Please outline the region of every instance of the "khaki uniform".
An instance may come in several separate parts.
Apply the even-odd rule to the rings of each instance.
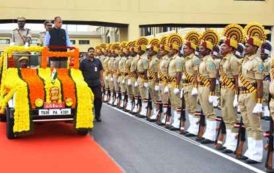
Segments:
[[[108,72],[109,70],[108,77],[108,85],[111,92],[115,91],[114,90],[113,76],[114,70],[114,57],[110,57],[108,61]]]
[[[240,72],[241,64],[241,63],[233,54],[229,54],[224,57],[223,58],[220,64],[219,75],[220,73],[221,94],[221,101],[222,117],[225,124],[226,130],[226,134],[224,146],[227,150],[228,149],[232,151],[235,151],[237,146],[237,131],[238,131],[234,126],[237,122],[237,113],[235,109],[234,110],[233,101],[234,101],[236,92],[235,87],[235,80],[234,76],[238,76]]]
[[[192,115],[196,112],[197,106],[197,99],[198,95],[192,95],[192,91],[194,87],[197,87],[193,83],[197,75],[200,62],[200,59],[196,56],[193,54],[189,55],[191,56],[185,57],[184,70],[184,72],[182,76],[182,84],[184,91],[184,96],[186,107],[187,112]]]
[[[30,45],[31,39],[31,33],[30,29],[26,28],[22,29],[17,29],[19,28],[12,30],[12,37],[11,42],[15,43],[14,44],[14,45],[19,46],[23,46],[27,43],[29,45]],[[19,67],[18,59],[23,56],[28,56],[30,55],[29,52],[14,52],[14,56],[13,56],[16,63],[16,66]]]
[[[239,98],[239,108],[246,128],[248,140],[247,144],[248,148],[244,154],[247,157],[252,160],[258,161],[258,162],[262,161],[263,155],[263,145],[261,123],[261,119],[258,113],[254,115],[253,110],[256,105],[257,100],[256,99],[256,84],[257,84],[256,80],[263,80],[264,76],[263,72],[264,68],[261,58],[256,55],[248,56],[243,59],[241,71],[242,74],[239,78],[240,95]]]
[[[163,107],[167,107],[169,98],[169,94],[164,92],[164,90],[168,83],[168,67],[171,59],[167,56],[165,56],[160,60],[158,76],[160,80],[160,100],[162,101],[163,105]]]
[[[239,75],[241,64],[239,60],[232,54],[229,54],[224,57],[223,58],[220,64],[220,73],[221,93],[221,102],[222,116],[224,123],[225,121],[226,128],[232,131],[232,133],[237,133],[237,129],[233,127],[235,126],[234,125],[237,121],[236,117],[237,113],[233,106],[233,103],[235,95],[235,83],[234,76],[235,76]]]
[[[145,73],[148,69],[148,65],[149,66],[147,57],[144,55],[142,55],[139,59],[137,63],[137,67],[138,77],[137,81],[139,89],[140,95],[142,100],[146,100],[147,102],[148,98],[148,87],[147,89],[144,85],[145,82],[147,82],[145,78],[143,77],[145,77]]]
[[[12,32],[12,40],[11,40],[15,45],[20,46],[24,46],[27,42],[30,46],[31,37],[31,33],[30,29],[26,28],[22,29],[14,29]]]
[[[242,88],[240,93],[239,100],[239,108],[243,118],[243,122],[245,125],[247,131],[247,135],[257,140],[262,139],[261,120],[259,116],[253,113],[253,109],[255,106],[257,101],[256,98],[256,92],[250,93],[249,90],[245,90],[246,86],[245,86],[243,81],[239,79],[239,87]],[[245,57],[243,61],[241,70],[242,74],[242,78],[248,82],[256,89],[255,84],[256,86],[256,80],[262,80],[264,76],[263,73],[263,69],[260,69],[260,67],[263,67],[262,60],[256,55],[252,55],[254,56]]]
[[[119,91],[120,93],[120,88],[119,86],[118,79],[120,75],[119,64],[121,57],[119,56],[117,56],[114,61],[113,68],[114,71],[113,76],[114,88],[117,95],[118,93]]]
[[[192,134],[197,135],[199,130],[199,125],[196,123],[199,121],[199,117],[195,116],[196,108],[197,110],[198,95],[196,94],[192,95],[192,91],[194,88],[197,89],[196,82],[197,81],[195,81],[197,77],[200,60],[195,54],[188,55],[190,56],[185,57],[185,63],[184,61],[182,80],[182,85],[184,92],[185,106],[188,113],[189,125],[187,132]]]
[[[108,99],[109,86],[108,77],[109,71],[108,62],[110,58],[109,57],[105,57],[105,58],[102,64],[103,66],[104,71],[103,74],[104,78],[104,82],[105,86],[104,85],[105,90],[104,97],[104,101],[107,101]]]
[[[204,114],[208,119],[213,120],[215,119],[215,115],[213,107],[213,105],[209,103],[208,98],[210,94],[210,84],[209,79],[212,78],[216,78],[217,72],[216,66],[213,59],[210,55],[206,55],[208,56],[203,57],[201,62],[199,66],[199,70],[198,81],[199,84],[198,89],[198,97]]]
[[[131,77],[130,79],[132,80],[130,80],[132,88],[132,91],[135,98],[137,97],[138,99],[139,94],[139,90],[138,86],[135,85],[135,84],[137,81],[137,63],[139,59],[139,55],[137,55],[134,57],[133,58],[131,62],[130,69]]]
[[[132,89],[131,76],[130,70],[131,66],[131,65],[133,58],[134,57],[130,56],[129,57],[126,61],[125,67],[126,71],[125,80],[126,86],[126,90],[128,97],[132,99],[133,95]],[[128,82],[130,81],[130,86]]]
[[[182,58],[177,55],[176,55],[174,56],[173,56],[169,64],[168,70],[169,80],[170,80],[169,85],[170,90],[169,97],[170,95],[171,106],[173,110],[180,111],[181,113],[181,106],[182,104],[180,96],[180,92],[177,94],[174,93],[174,89],[178,89],[181,87],[177,85],[176,82],[177,81],[176,76],[177,73],[182,73],[183,69],[183,58]]]
[[[149,93],[151,97],[151,99],[154,105],[155,104],[160,100],[159,96],[160,97],[158,92],[156,91],[155,90],[155,86],[157,78],[158,70],[159,65],[160,61],[156,56],[153,56],[150,61],[149,64],[148,72],[147,77],[148,75],[149,89]]]
[[[124,93],[126,92],[126,85],[125,81],[126,75],[125,77],[126,71],[126,63],[127,59],[126,57],[122,57],[119,62],[119,66],[120,76],[118,78],[118,82],[120,86],[121,92]]]
[[[215,141],[217,133],[216,129],[217,127],[217,123],[215,120],[215,116],[214,109],[212,103],[209,103],[210,89],[210,85],[211,81],[210,80],[217,77],[217,69],[213,59],[211,55],[206,55],[208,56],[203,57],[201,63],[200,62],[199,67],[198,84],[199,82],[198,89],[198,98],[204,114],[206,118],[206,128],[202,138],[204,138],[211,141]]]

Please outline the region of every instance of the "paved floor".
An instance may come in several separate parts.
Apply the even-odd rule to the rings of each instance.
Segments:
[[[165,172],[174,173],[180,172],[189,173],[198,173],[196,172],[210,173],[214,172],[231,173],[260,172],[260,170],[264,170],[263,163],[259,164],[254,167],[237,160],[231,154],[231,156],[220,153],[213,149],[213,146],[207,146],[199,144],[194,140],[180,135],[176,132],[172,132],[154,124],[155,123],[150,123],[143,119],[139,119],[129,115],[107,105],[104,104],[102,112],[103,118],[103,123],[96,123],[93,135],[95,139],[113,158],[126,172],[133,173],[167,173]]]

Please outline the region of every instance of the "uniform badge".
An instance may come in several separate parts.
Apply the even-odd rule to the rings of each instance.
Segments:
[[[209,70],[214,70],[215,66],[216,65],[212,62],[209,62],[208,66],[209,68]]]
[[[264,66],[265,65],[261,64],[258,66],[258,71],[261,72],[263,72],[264,68]]]

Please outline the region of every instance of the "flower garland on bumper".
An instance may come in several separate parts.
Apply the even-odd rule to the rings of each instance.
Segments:
[[[15,112],[14,113],[14,121],[13,132],[15,133],[26,132],[30,131],[30,111],[28,95],[28,91],[27,84],[19,77],[18,73],[18,69],[14,68],[8,68],[6,72],[6,79],[8,79],[3,81],[2,85],[4,89],[6,94],[1,95],[1,111],[3,111],[7,105],[8,101],[12,99],[14,97],[15,104],[14,105]]]
[[[75,83],[77,96],[77,102],[76,121],[76,129],[88,128],[89,129],[93,128],[93,121],[94,117],[93,112],[93,102],[94,98],[93,94],[91,90],[88,86],[86,82],[85,82],[82,74],[80,70],[71,68],[73,69],[70,70],[70,74]]]

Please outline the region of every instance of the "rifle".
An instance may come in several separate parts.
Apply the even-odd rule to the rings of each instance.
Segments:
[[[185,116],[186,109],[184,95],[183,93],[182,95],[181,102],[182,100],[181,107],[181,112],[180,123],[180,127],[179,125],[180,132],[181,134],[185,134],[186,133],[185,130],[186,114]],[[181,130],[182,129],[184,130]]]
[[[237,145],[235,152],[236,156],[237,159],[241,159],[242,157],[243,148],[245,140],[245,135],[246,131],[244,126],[242,117],[240,119],[240,123],[237,125],[239,125],[238,128],[239,128],[238,130]]]
[[[268,136],[268,145],[266,146],[267,152],[267,156],[265,164],[265,168],[266,168],[268,172],[274,172],[273,168],[272,168],[273,152],[273,121],[272,117],[270,117],[269,124],[269,132],[267,138]],[[268,107],[270,106],[271,96],[269,93]]]
[[[215,148],[217,149],[221,149],[222,147],[223,142],[224,140],[224,136],[226,133],[226,127],[222,117],[217,117],[216,120],[219,121],[219,127],[217,128],[218,130],[217,135],[215,141]]]
[[[205,114],[204,116],[202,109],[200,112],[196,112],[195,114],[200,116],[200,119],[198,123],[199,123],[199,127],[198,134],[196,140],[198,141],[202,140],[202,137],[205,131],[205,124],[206,126],[205,121]]]
[[[170,123],[168,126],[167,123],[168,122],[170,122],[171,116],[172,115],[171,110],[171,106],[170,97],[168,100],[168,106],[166,114],[165,123],[165,127],[168,128],[169,128]]]
[[[148,97],[147,112],[147,120],[149,121],[153,121],[150,119],[152,112],[152,107],[153,109],[152,104],[152,100],[150,92],[148,92]]]

